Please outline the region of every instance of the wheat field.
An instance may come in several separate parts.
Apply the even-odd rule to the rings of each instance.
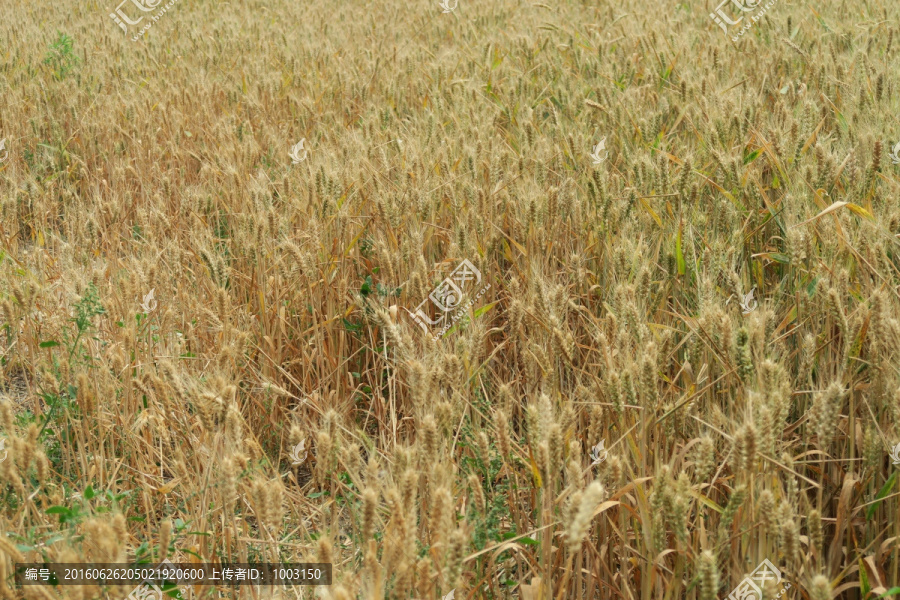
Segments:
[[[0,598],[65,599],[152,597],[145,587],[18,585],[16,563],[330,563],[331,585],[282,587],[164,586],[165,597],[197,598],[718,600],[726,598],[830,600],[900,598],[900,217],[899,5],[883,0],[685,2],[476,0],[211,2],[207,0],[46,3],[3,0],[0,22],[0,504]]]

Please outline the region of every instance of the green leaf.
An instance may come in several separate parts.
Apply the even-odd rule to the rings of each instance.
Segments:
[[[49,341],[44,341],[39,343],[39,347],[42,348],[48,348],[55,347],[60,345],[60,343],[56,341],[51,340]]]
[[[360,293],[364,296],[368,296],[369,293],[371,293],[372,283],[372,276],[367,276],[363,284],[360,289]]]
[[[862,559],[858,559],[859,565],[860,585],[863,597],[867,597],[871,589],[869,584],[867,575],[865,567]]]
[[[869,220],[874,220],[873,215],[863,208],[857,205],[849,202],[846,206],[851,212]]]
[[[842,113],[838,112],[836,112],[836,117],[837,115],[838,122],[841,127],[845,132],[849,131],[849,125],[848,125],[846,120]]]
[[[342,321],[345,328],[350,331],[358,331],[362,329],[362,324],[354,324],[349,321],[345,318],[342,318]]]
[[[496,306],[498,302],[496,302],[486,305],[475,310],[473,314],[476,318],[487,312]]]
[[[698,499],[700,501],[707,506],[721,514],[724,512],[724,509],[712,500],[706,496],[700,493],[695,491],[691,491],[691,495]]]
[[[530,537],[525,536],[521,538],[517,541],[523,544],[528,545],[536,545],[540,543],[536,540]]]
[[[889,590],[876,598],[875,600],[879,600],[886,597],[887,596],[896,594],[900,594],[900,587],[894,587]]]
[[[894,471],[881,489],[876,495],[875,499],[876,501],[869,506],[867,510],[867,519],[872,519],[875,511],[883,498],[888,495],[896,482],[898,472]]]
[[[810,297],[814,295],[816,291],[819,278],[817,277],[811,281],[807,286],[807,293]]]
[[[763,257],[767,258],[776,262],[784,264],[790,264],[790,257],[786,255],[781,253],[769,252],[764,252],[766,253],[761,253],[755,256]]]
[[[746,165],[753,162],[762,152],[762,149],[758,149],[745,155],[743,159],[743,164]]]
[[[684,275],[686,270],[685,261],[682,249],[682,232],[680,227],[676,239],[676,251],[677,271],[679,275]]]
[[[69,508],[62,506],[52,506],[45,511],[46,514],[67,514],[71,512]]]
[[[93,486],[88,485],[85,489],[83,494],[84,498],[88,500],[92,499],[95,495],[95,493],[92,487]]]

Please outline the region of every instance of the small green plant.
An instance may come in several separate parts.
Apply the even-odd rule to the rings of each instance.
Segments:
[[[96,316],[105,314],[105,309],[100,302],[97,290],[93,283],[90,283],[84,295],[75,305],[75,316],[71,321],[77,326],[77,333],[75,339],[70,344],[68,341],[68,335],[64,335],[67,347],[69,347],[69,361],[75,353],[79,342],[86,331],[92,327],[92,319]],[[82,360],[88,365],[91,361],[91,357],[89,353],[85,353]]]
[[[80,58],[73,52],[73,39],[67,35],[57,31],[58,37],[49,47],[49,49],[44,59],[43,64],[48,65],[52,71],[54,76],[57,80],[61,80],[73,69],[79,64]]]
[[[92,515],[102,514],[120,511],[122,507],[122,502],[129,496],[128,492],[118,494],[108,491],[95,490],[91,485],[87,485],[82,494],[73,496],[73,501],[71,507],[59,505],[52,506],[45,510],[45,514],[58,515],[60,524],[78,525],[86,518]],[[75,502],[76,498],[80,502]]]

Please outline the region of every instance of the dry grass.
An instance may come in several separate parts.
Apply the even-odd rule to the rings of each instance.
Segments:
[[[0,30],[0,132],[10,156],[0,165],[0,431],[9,452],[0,476],[0,581],[16,560],[333,561],[336,585],[320,592],[335,598],[439,598],[455,588],[455,598],[706,600],[725,597],[762,559],[770,559],[792,584],[788,599],[874,598],[900,582],[897,468],[887,453],[900,439],[900,293],[898,169],[887,156],[898,135],[896,3],[778,3],[734,45],[708,17],[713,4],[466,2],[445,15],[435,1],[371,3],[179,2],[136,43],[122,36],[104,4],[5,2]],[[491,287],[454,330],[435,343],[406,314],[463,258],[478,267]],[[32,598],[91,598],[98,590],[29,588]],[[588,153],[605,136],[609,159],[594,167]],[[309,157],[293,166],[287,152],[303,137]],[[738,299],[755,287],[758,309],[744,315]],[[304,440],[309,453],[301,466],[291,466],[290,450]],[[593,466],[589,451],[603,439],[608,458]],[[152,288],[158,306],[146,315],[140,302]],[[231,593],[183,588],[185,598]]]

